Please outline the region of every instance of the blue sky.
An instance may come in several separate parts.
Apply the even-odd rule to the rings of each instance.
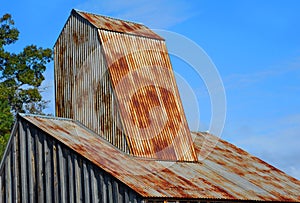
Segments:
[[[82,0],[66,1],[60,0],[44,1],[30,0],[24,1],[17,0],[13,1],[2,1],[0,7],[0,14],[11,13],[20,32],[20,40],[8,49],[18,52],[26,45],[35,44],[39,46],[52,48],[72,8],[142,23],[154,29],[163,29],[181,34],[197,43],[208,55],[216,66],[223,81],[226,93],[227,103],[227,116],[222,138],[242,148],[295,177],[300,179],[300,39],[300,2],[296,0],[267,1],[253,0],[236,1],[231,0],[223,1],[210,0],[204,1],[175,1],[171,0],[151,1],[140,0],[124,1]],[[209,95],[204,83],[189,71],[189,65],[178,58],[171,56],[174,71],[188,82],[196,96],[200,113],[200,130],[207,131],[210,122],[211,110]],[[50,63],[46,72],[46,80],[43,85],[49,87],[44,98],[53,100],[47,112],[53,112],[54,107],[53,96],[53,63]],[[194,105],[190,105],[190,98],[180,86],[182,98],[190,127],[193,129],[195,120]]]

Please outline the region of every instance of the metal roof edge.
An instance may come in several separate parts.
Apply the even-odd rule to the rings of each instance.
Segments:
[[[38,128],[40,127],[29,120],[25,118],[28,117],[35,117],[47,119],[56,120],[67,121],[75,123],[75,124],[89,132],[98,138],[102,139],[105,142],[111,145],[111,147],[112,147],[119,151],[123,154],[134,159],[142,160],[147,161],[169,162],[175,163],[178,162],[193,163],[197,163],[200,161],[183,161],[165,160],[158,159],[143,157],[141,157],[126,153],[115,146],[105,139],[100,135],[90,129],[82,123],[80,121],[69,118],[59,117],[44,115],[32,114],[22,113],[18,113],[18,116],[22,117],[22,118],[31,123]],[[49,134],[51,136],[48,132],[45,133]]]
[[[55,41],[55,42],[53,46],[53,50],[56,45],[58,41],[66,26],[72,15],[73,8],[72,11],[71,10],[70,14],[64,24],[60,32],[59,33],[59,34],[56,40]]]
[[[18,113],[18,115],[24,118],[25,117],[36,117],[49,119],[58,120],[62,120],[75,122],[77,121],[70,118],[59,117],[48,115],[31,114],[23,113]]]
[[[81,18],[86,21],[86,22],[92,26],[96,29],[98,29],[97,26],[96,26],[89,21],[81,15],[80,14],[79,12],[83,12],[85,11],[80,11],[76,9],[72,9],[66,21],[65,21],[64,25],[59,34],[58,37],[55,42],[53,48],[55,47],[60,37],[69,21],[72,16],[77,16]]]
[[[124,34],[126,34],[134,36],[157,40],[164,41],[166,40],[151,29],[142,23],[137,23],[132,21],[120,19],[121,18],[116,18],[109,16],[97,14],[80,10],[76,9],[72,9],[71,14],[72,15],[78,15],[82,18],[86,20],[91,25],[95,28],[102,30],[119,33]],[[84,16],[82,14],[92,15],[110,19],[114,21],[119,21],[123,22],[140,26],[144,27],[147,31],[148,30],[157,36],[158,37],[150,37],[150,36],[133,33],[127,32],[123,32],[115,30],[102,28],[99,27],[93,23]]]
[[[90,12],[85,11],[77,9],[72,9],[71,13],[74,12],[76,12],[78,14],[83,13],[91,15],[95,15],[100,16],[114,20],[121,21],[129,23],[138,24],[136,25],[141,25],[149,29],[151,28],[149,28],[142,23],[140,22],[134,22],[127,20],[122,19],[109,16],[105,15],[97,14]]]
[[[251,159],[255,159],[260,161],[265,165],[279,172],[284,174],[297,181],[300,181],[300,180],[297,179],[290,175],[278,168],[270,164],[259,157],[254,155],[242,148],[238,146],[216,136],[212,134],[207,132],[195,131],[190,131],[196,136],[203,136],[205,138],[207,136],[209,136],[218,139],[222,142],[228,145],[232,148],[239,150],[240,150],[244,153],[248,155]]]
[[[87,22],[93,27],[99,30],[113,31],[114,32],[126,34],[134,36],[142,37],[156,40],[165,41],[165,39],[153,31],[153,30],[146,26],[142,23],[137,23],[130,21],[116,18],[109,16],[105,16],[96,14],[89,12],[84,11],[77,9],[72,9],[69,16],[66,21],[57,38],[53,46],[53,48],[55,47],[60,37],[68,22],[72,15],[77,16],[83,19]],[[83,16],[79,13],[84,13],[94,15],[102,16],[113,20],[122,21],[128,23],[132,23],[138,25],[140,25],[146,28],[150,31],[151,31],[159,37],[154,37],[144,36],[132,33],[127,33],[115,31],[98,27],[88,20]]]

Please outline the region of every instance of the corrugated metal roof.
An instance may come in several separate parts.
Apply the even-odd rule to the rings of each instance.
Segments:
[[[198,161],[192,142],[191,136],[185,116],[166,46],[165,41],[145,26],[138,24],[73,10],[69,19],[55,46],[56,94],[56,105],[57,115],[79,120],[91,129],[107,138],[118,147],[129,149],[130,153],[136,156],[165,160],[188,161]],[[103,77],[107,71],[109,77]],[[119,129],[118,123],[122,124]],[[118,129],[119,135],[115,133]]]
[[[72,9],[72,13],[74,14],[78,14],[87,20],[93,25],[99,29],[107,30],[135,35],[161,40],[163,40],[163,38],[162,38],[147,27],[141,24],[131,22],[117,19],[105,16],[98,15],[85,12]]]
[[[195,198],[200,199],[204,198],[230,200],[248,200],[271,201],[287,201],[300,202],[300,181],[291,177],[279,170],[233,145],[225,141],[220,139],[211,154],[206,158],[200,162],[195,163],[189,162],[183,162],[161,161],[130,156],[121,151],[77,122],[71,120],[33,116],[23,116],[23,118],[35,125],[40,129],[61,142],[73,150],[112,175],[133,189],[144,197],[179,198]],[[208,143],[214,143],[217,138],[207,133],[192,133],[195,137],[195,148],[200,161],[202,158],[200,153],[211,147]],[[202,146],[204,138],[207,142]]]
[[[118,105],[129,146],[133,155],[164,160],[193,161],[198,161],[192,143],[192,138],[187,123],[169,58],[164,41],[145,38],[103,30],[100,30],[99,33],[106,59],[112,85],[118,101]]]

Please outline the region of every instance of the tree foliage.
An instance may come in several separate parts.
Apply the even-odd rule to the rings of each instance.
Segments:
[[[42,114],[43,109],[45,109],[48,102],[42,99],[41,92],[41,85],[44,79],[43,73],[46,69],[46,64],[52,60],[52,50],[50,49],[39,48],[35,45],[28,45],[18,54],[7,51],[7,46],[14,44],[18,40],[19,32],[15,27],[11,14],[5,14],[0,19],[0,156],[1,158],[3,145],[7,141],[13,123],[14,117],[17,113],[27,113]]]

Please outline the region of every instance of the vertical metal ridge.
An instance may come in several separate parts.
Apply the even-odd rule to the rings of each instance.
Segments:
[[[58,141],[23,119],[18,121],[17,131],[12,134],[13,138],[11,143],[11,147],[7,151],[0,174],[0,202],[80,202],[114,202],[114,200],[124,199],[125,193],[121,192],[120,188],[126,186],[118,180],[89,161],[67,146]],[[134,197],[133,202],[141,202],[140,196],[130,188],[129,192]],[[107,201],[102,201],[105,195]],[[103,188],[107,188],[104,192]]]
[[[28,169],[26,160],[27,156],[26,144],[25,142],[27,134],[25,133],[27,132],[25,123],[19,122],[19,127],[20,135],[19,133],[20,139],[20,163],[21,179],[20,177],[21,185],[21,198],[24,202],[28,202],[28,193],[27,189],[28,185],[27,179],[28,171],[27,171]]]
[[[72,15],[69,19],[65,27],[56,43],[54,48],[55,58],[55,78],[56,100],[56,110],[57,116],[71,118],[79,121],[98,134],[103,137],[123,151],[128,153],[127,141],[123,132],[123,128],[120,122],[120,115],[115,106],[116,104],[108,75],[104,57],[101,48],[97,29],[93,27],[83,19],[76,15]]]

